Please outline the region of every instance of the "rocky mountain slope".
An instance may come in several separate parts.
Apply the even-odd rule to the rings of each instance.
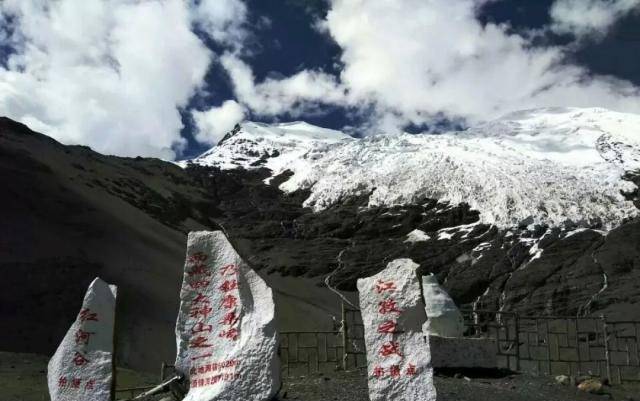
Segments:
[[[460,305],[531,313],[572,314],[606,313],[612,317],[640,318],[640,239],[638,154],[640,116],[593,110],[550,110],[522,112],[465,132],[431,136],[384,136],[354,139],[341,133],[298,123],[267,126],[248,122],[228,134],[219,145],[196,159],[175,164],[150,159],[103,156],[83,147],[65,146],[8,119],[0,119],[0,222],[0,267],[7,277],[0,282],[0,316],[2,348],[14,351],[51,353],[75,314],[82,293],[95,274],[120,285],[122,297],[118,321],[121,364],[155,370],[161,360],[172,361],[174,349],[173,333],[187,230],[222,227],[245,260],[252,264],[275,289],[281,330],[329,330],[339,313],[339,302],[323,281],[345,291],[354,291],[356,278],[375,274],[394,258],[411,257],[425,273],[434,272]]]
[[[273,203],[258,199],[250,201],[261,209],[248,215],[242,212],[248,205],[228,210],[234,217],[224,223],[260,267],[285,274],[323,276],[335,271],[331,279],[340,288],[352,291],[356,277],[375,273],[391,258],[408,256],[420,263],[425,272],[435,272],[459,303],[492,309],[517,310],[527,313],[586,314],[601,310],[620,317],[630,311],[640,316],[633,306],[640,300],[637,281],[640,250],[639,222],[640,116],[597,109],[546,109],[519,112],[469,130],[439,135],[415,135],[381,136],[356,139],[301,123],[272,126],[248,123],[228,134],[217,147],[182,165],[194,170],[208,165],[233,174],[256,174],[267,186],[280,189],[291,203]]]

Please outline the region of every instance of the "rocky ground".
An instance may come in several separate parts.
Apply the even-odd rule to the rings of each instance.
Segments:
[[[602,395],[589,394],[579,391],[573,386],[557,384],[552,378],[544,377],[534,377],[526,375],[506,375],[498,377],[469,377],[462,375],[451,376],[435,375],[435,381],[438,401],[480,401],[484,400],[499,401],[567,401],[590,400],[622,400],[627,401],[640,400],[640,387],[624,386],[607,387]],[[307,377],[291,379],[286,382],[279,400],[286,401],[368,401],[366,378],[358,372],[334,377],[324,376]]]
[[[19,353],[0,352],[0,401],[49,401],[46,376],[48,357],[40,355]],[[155,375],[147,373],[142,373],[120,368],[117,374],[117,388],[128,388],[154,385],[158,383],[159,373]],[[122,398],[129,395],[121,392]]]
[[[573,386],[557,384],[553,378],[509,374],[488,376],[475,376],[467,372],[455,375],[448,371],[447,375],[436,373],[435,382],[439,401],[555,401],[610,400],[635,401],[640,400],[640,386],[618,386],[606,387],[603,395],[586,394],[577,390]],[[37,355],[0,352],[0,401],[48,401],[46,378],[47,357]],[[368,401],[366,379],[361,372],[351,372],[346,374],[334,375],[318,375],[286,379],[277,401]],[[153,385],[157,383],[158,375],[140,373],[125,369],[119,369],[117,379],[118,389]],[[130,397],[129,393],[118,392],[117,399],[122,399]]]

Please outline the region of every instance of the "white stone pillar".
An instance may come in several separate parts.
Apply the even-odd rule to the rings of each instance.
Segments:
[[[186,376],[190,384],[190,389],[184,401],[242,400],[263,401],[270,400],[280,388],[280,367],[277,355],[278,341],[275,320],[275,306],[271,289],[240,257],[221,231],[209,232],[189,232],[180,308],[176,328],[178,354],[175,367]]]
[[[463,316],[453,300],[449,295],[439,284],[435,275],[422,276],[422,283],[427,317],[427,321],[424,327],[424,331],[426,335],[446,337],[462,337],[464,333],[464,323]]]
[[[436,394],[433,379],[429,345],[422,331],[422,326],[427,321],[416,270],[419,266],[410,259],[398,259],[389,263],[383,271],[371,277],[358,280],[357,285],[359,292],[360,304],[365,331],[365,342],[367,354],[369,395],[371,401],[436,401]]]
[[[48,385],[51,401],[111,401],[113,374],[114,328],[117,290],[115,286],[110,286],[99,278],[95,278],[88,288],[79,314],[48,364]]]

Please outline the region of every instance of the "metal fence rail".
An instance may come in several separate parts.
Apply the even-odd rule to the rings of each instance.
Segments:
[[[328,332],[280,332],[280,346],[279,348],[282,368],[284,376],[301,376],[316,373],[328,373],[336,370],[341,366],[344,353],[344,349],[340,339],[340,333],[326,331]]]
[[[361,319],[360,311],[349,308],[343,305],[341,327],[334,331],[320,331],[316,332],[304,331],[298,331],[280,332],[280,340],[279,351],[283,375],[287,377],[301,376],[316,373],[329,373],[342,370],[343,371],[366,368],[366,355],[364,345],[364,326]]]

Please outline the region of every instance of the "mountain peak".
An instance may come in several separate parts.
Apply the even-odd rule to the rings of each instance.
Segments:
[[[303,188],[311,191],[304,205],[321,211],[350,195],[367,195],[370,206],[410,204],[424,197],[455,205],[466,203],[479,212],[483,223],[506,227],[527,224],[557,226],[566,224],[608,229],[639,213],[632,200],[624,195],[637,192],[637,186],[627,178],[640,169],[640,115],[614,112],[603,109],[554,108],[521,111],[462,131],[438,135],[422,134],[418,135],[374,136],[356,139],[341,132],[313,126],[303,122],[270,125],[248,122],[231,138],[192,161],[225,169],[267,167],[274,177],[289,169],[294,174],[279,187],[288,193]]]

